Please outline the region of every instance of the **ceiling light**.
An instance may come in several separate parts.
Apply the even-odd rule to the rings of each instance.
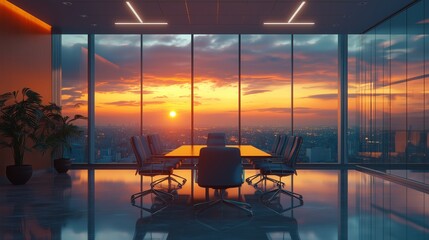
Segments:
[[[86,18],[89,17],[85,14],[81,14],[80,17],[82,18]]]
[[[297,9],[289,20],[288,23],[292,22],[292,21],[296,15],[301,9],[303,6],[304,4],[305,6],[305,1],[303,1]]]
[[[302,9],[306,2],[304,1],[303,1],[296,10],[290,18],[288,22],[265,22],[262,24],[267,25],[313,25],[316,23],[312,22],[292,22],[295,17],[300,11]]]
[[[165,22],[143,22],[142,20],[136,11],[133,7],[130,2],[127,1],[126,3],[135,16],[137,18],[138,22],[115,22],[115,25],[166,25],[169,23]]]

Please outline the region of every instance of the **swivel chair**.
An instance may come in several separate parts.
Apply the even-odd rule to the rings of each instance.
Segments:
[[[252,215],[251,205],[244,202],[229,200],[224,198],[224,193],[227,188],[241,187],[243,180],[243,168],[241,160],[240,151],[238,148],[221,147],[205,147],[200,150],[200,153],[198,165],[198,184],[200,187],[209,188],[220,190],[220,199],[218,199],[206,202],[195,204],[194,207],[206,207],[199,211],[200,212],[219,203],[224,203],[230,206],[243,210]]]

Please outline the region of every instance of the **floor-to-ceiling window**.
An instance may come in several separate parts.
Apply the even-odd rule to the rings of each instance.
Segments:
[[[129,138],[134,135],[138,135],[140,127],[140,87],[140,35],[95,35],[95,117],[95,132],[96,136],[95,145],[95,162],[100,163],[123,162],[131,162],[135,161],[130,144]]]
[[[142,122],[144,134],[159,134],[166,149],[176,148],[182,144],[190,144],[191,140],[191,35],[143,35],[142,60],[143,58],[142,67],[143,72],[142,107],[143,112]]]
[[[273,137],[274,135],[291,133],[291,35],[241,35],[241,135],[243,144],[252,144],[264,150],[271,150]]]
[[[238,83],[238,35],[234,34],[223,34],[221,35],[194,35],[194,139],[194,143],[199,144],[206,144],[207,132],[226,132],[227,144],[238,144]]]
[[[338,35],[293,35],[293,51],[293,86],[294,100],[293,107],[294,135],[303,136],[304,141],[300,155],[301,162],[337,162],[337,134],[338,104]]]
[[[87,35],[62,35],[61,55],[62,69],[61,98],[62,114],[71,118],[75,115],[79,114],[83,116],[88,116],[88,82],[87,77],[88,61],[88,39]],[[71,139],[72,150],[69,156],[77,163],[88,162],[87,153],[87,121],[83,120],[75,121],[75,124],[81,127],[84,133],[80,137]]]

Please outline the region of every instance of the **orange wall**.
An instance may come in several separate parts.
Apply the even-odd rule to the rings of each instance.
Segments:
[[[15,90],[20,90],[24,87],[28,87],[42,95],[45,103],[50,102],[52,98],[51,87],[51,30],[49,26],[40,22],[36,19],[8,2],[0,0],[0,94]],[[51,166],[49,155],[42,156],[37,152],[33,151],[26,153],[24,163],[33,165],[33,169],[45,169]],[[5,148],[0,150],[0,176],[5,175],[5,166],[13,164],[11,149]]]

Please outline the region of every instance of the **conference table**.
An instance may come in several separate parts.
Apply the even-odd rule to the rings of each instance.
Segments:
[[[199,157],[200,151],[202,147],[207,147],[207,145],[183,145],[167,153],[162,157],[167,158],[190,158],[194,159]],[[272,157],[272,155],[261,150],[251,145],[226,145],[226,147],[234,147],[240,149],[240,153],[242,158],[267,158]],[[191,195],[194,196],[194,174],[191,174]],[[207,187],[205,191],[206,200],[209,199],[209,192]],[[241,188],[239,188],[238,193],[240,196],[241,192]],[[196,170],[192,168],[192,171]],[[193,202],[193,196],[192,199]]]
[[[200,153],[201,148],[206,147],[208,146],[206,145],[183,145],[165,154],[164,157],[169,158],[198,158]],[[265,152],[251,145],[226,145],[226,147],[233,147],[238,148],[240,149],[241,157],[246,158],[267,158],[271,157],[271,154]]]

